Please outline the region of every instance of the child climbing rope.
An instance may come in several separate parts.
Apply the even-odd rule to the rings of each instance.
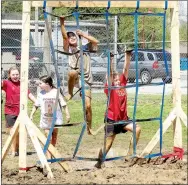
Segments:
[[[89,52],[97,50],[97,45],[99,41],[93,37],[88,35],[82,31],[77,29],[76,33],[72,32],[67,32],[64,25],[64,19],[62,16],[60,19],[61,26],[61,30],[63,38],[64,44],[63,43],[64,49],[64,51],[71,53],[75,53],[74,55],[70,55],[69,58],[69,65],[70,69],[68,75],[68,94],[66,97],[66,101],[70,100],[73,96],[73,92],[74,86],[80,87],[80,78],[81,74],[80,63],[80,54],[78,46],[78,37],[84,38],[84,39],[88,40],[88,44],[84,45],[83,46],[83,50],[87,50],[88,52],[84,52],[83,55],[84,70],[85,92],[85,97],[86,115],[87,127],[87,131],[90,136],[91,132],[92,118],[91,99],[91,86],[93,79],[92,81],[91,65]]]
[[[112,86],[118,87],[119,88],[111,89],[110,92],[110,98],[107,113],[105,116],[105,120],[108,123],[107,128],[105,126],[106,134],[106,140],[105,153],[107,156],[107,154],[111,147],[115,138],[116,134],[123,133],[127,133],[125,132],[129,131],[133,132],[133,123],[115,124],[113,124],[119,121],[125,121],[129,119],[128,117],[127,108],[127,93],[125,87],[127,83],[128,77],[128,73],[130,65],[131,51],[126,51],[125,63],[124,64],[123,72],[122,74],[118,74],[118,73],[113,71],[113,54],[111,54],[111,62],[110,81],[112,82]],[[103,157],[103,153],[102,149],[100,149],[99,156],[99,161],[94,165],[98,168],[101,168],[101,166],[103,162],[102,157]],[[140,134],[141,130],[139,125],[136,125],[136,142],[137,144]],[[108,90],[109,89],[105,88],[104,92],[108,97]],[[133,150],[129,150],[129,155],[132,154]],[[106,83],[104,87],[108,87],[108,83]],[[122,88],[120,87],[123,86]]]

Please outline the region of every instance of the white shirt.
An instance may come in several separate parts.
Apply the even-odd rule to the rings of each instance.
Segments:
[[[35,103],[35,106],[40,107],[41,111],[40,122],[40,127],[43,129],[50,129],[51,127],[52,122],[53,118],[53,106],[55,105],[55,101],[57,92],[57,89],[53,88],[51,91],[47,92],[43,90],[38,94],[37,99]],[[55,125],[62,125],[63,123],[63,118],[61,109],[59,103],[60,101],[61,106],[66,106],[66,103],[63,98],[61,94],[59,94],[59,101],[57,107],[56,116],[56,120]]]

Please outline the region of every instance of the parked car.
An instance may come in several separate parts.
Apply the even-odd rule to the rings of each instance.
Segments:
[[[34,59],[38,58],[38,60],[43,61],[43,50],[39,48],[35,49],[30,48],[32,49],[29,50],[29,59]],[[20,50],[13,52],[13,56],[14,54],[16,56],[16,60],[21,60],[21,50]]]
[[[91,67],[93,79],[94,82],[102,82],[104,83],[106,78],[107,68],[107,56],[103,53],[99,55],[95,54],[96,55],[92,54],[91,57]]]
[[[158,50],[146,49],[148,50],[143,49],[139,49],[138,52],[138,78],[142,80],[140,81],[144,84],[148,84],[151,83],[152,79],[159,78],[161,78],[164,82],[166,79],[166,72],[165,63],[163,58],[163,54],[162,50]],[[135,56],[135,52],[133,50],[132,54],[131,59],[129,72],[128,79],[130,83],[134,83],[136,76]],[[170,79],[166,82],[169,83],[172,81],[171,64],[171,55],[170,53],[166,51],[166,55],[168,66],[169,74]],[[117,62],[117,71],[121,73],[124,65],[124,63],[125,57],[123,53],[118,59]]]

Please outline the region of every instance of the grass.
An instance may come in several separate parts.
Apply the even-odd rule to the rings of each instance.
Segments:
[[[161,95],[139,95],[138,99],[137,108],[136,118],[144,118],[159,117],[161,108]],[[104,113],[106,109],[106,96],[102,93],[93,93],[92,98],[92,107],[93,117],[92,126],[95,130],[103,123],[104,117]],[[142,129],[141,137],[140,142],[145,143],[149,142],[159,128],[159,121],[155,121],[151,122],[143,122],[139,123]],[[75,100],[71,100],[68,104],[69,109],[71,116],[71,122],[83,122],[83,114],[82,103],[81,99],[75,97]],[[170,95],[166,95],[165,98],[163,114],[163,122],[167,118],[169,114],[173,107],[172,99]],[[165,134],[163,138],[163,142],[167,148],[171,147],[172,149],[173,143],[173,130],[171,126]],[[60,133],[65,134],[75,135],[75,134],[79,135],[81,130],[80,125],[76,127],[64,127],[60,129]],[[133,115],[134,101],[134,94],[129,94],[128,99],[128,114],[131,119]],[[182,99],[182,108],[186,114],[187,112],[187,96],[183,94]],[[183,125],[182,129],[183,133],[183,142],[186,147],[187,140],[187,130]],[[40,110],[38,110],[34,116],[34,121],[39,127],[40,115]],[[28,113],[30,114],[32,108],[32,104],[29,100],[28,107]],[[123,138],[124,137],[118,136],[122,142]],[[4,121],[4,114],[2,114],[2,121]],[[122,135],[124,134],[119,134]]]

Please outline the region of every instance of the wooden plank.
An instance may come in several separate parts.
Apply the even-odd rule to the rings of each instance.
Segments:
[[[175,2],[175,6],[172,12],[171,29],[171,46],[172,64],[172,85],[173,101],[174,107],[181,108],[181,96],[180,79],[180,53],[179,30],[179,7],[178,9],[179,4],[176,0]]]
[[[180,117],[178,116],[177,115],[176,120],[173,124],[174,124],[174,128],[173,126],[174,130],[174,146],[177,147],[182,148],[182,126],[180,121]]]
[[[50,167],[47,161],[45,154],[44,154],[38,139],[35,132],[34,133],[34,129],[30,126],[28,125],[30,124],[26,124],[26,127],[32,141],[36,151],[37,151],[38,156],[41,163],[44,169],[45,165],[46,166],[48,173],[48,177],[53,178],[53,175]],[[29,117],[28,120],[26,123],[30,122],[29,121]]]
[[[23,115],[23,118],[21,118],[20,123],[19,146],[19,167],[25,169],[26,169],[27,164],[26,163],[26,159],[27,135],[26,131],[25,124],[24,124],[26,120],[23,119],[25,118],[24,114],[27,115],[28,87],[28,73],[29,53],[29,48],[30,28],[30,16],[31,2],[29,1],[23,1],[23,5],[22,22],[22,32],[21,59],[21,76],[20,99],[20,117],[22,117]],[[26,170],[21,170],[18,172],[26,172]]]
[[[175,133],[174,140],[174,145],[181,146],[182,146],[182,141],[179,140],[182,139],[182,126],[179,119],[179,114],[181,110],[181,97],[180,78],[180,55],[179,29],[179,2],[177,1],[175,1],[174,8],[172,12],[171,31],[171,45],[172,63],[172,84],[173,102],[175,108],[176,106],[177,118],[177,119],[175,123],[175,129],[177,129],[173,132]]]
[[[187,127],[188,122],[187,121],[187,116],[181,108],[180,114],[180,118],[182,122],[183,122],[186,127]]]
[[[27,134],[25,125],[26,119],[23,118],[23,115],[21,119],[20,117],[19,132],[19,168],[21,169],[21,168],[25,170],[23,170],[19,170],[20,173],[26,173],[27,161],[26,157],[27,149]]]
[[[11,147],[12,142],[15,138],[18,133],[19,125],[20,121],[19,123],[19,117],[18,117],[12,129],[13,129],[11,134],[9,135],[8,139],[7,139],[5,144],[2,150],[2,156],[1,158],[2,164],[8,152],[10,147]]]
[[[35,131],[38,138],[44,146],[45,144],[47,139],[41,132],[35,124],[30,121],[32,120],[29,120],[30,127],[31,125],[33,129],[34,128]],[[49,146],[48,150],[52,155],[55,158],[62,158],[62,155],[60,155],[56,148],[51,144],[49,144]],[[60,166],[64,169],[65,172],[69,172],[72,171],[71,165],[70,167],[66,162],[58,162]]]
[[[156,145],[160,139],[160,129],[159,129],[151,140],[142,152],[140,156],[142,156],[143,158],[143,156],[148,154],[151,153],[151,152]],[[176,109],[174,108],[167,118],[165,120],[163,123],[163,134],[164,134],[172,123],[174,119],[175,119],[177,115],[176,114]]]
[[[107,7],[108,2],[107,0],[103,1],[102,0],[98,1],[88,0],[79,0],[79,7]],[[111,0],[111,7],[117,7],[121,8],[125,7],[130,8],[136,8],[137,1],[125,1]],[[72,1],[68,0],[70,1],[47,1],[47,6],[50,7],[75,7],[76,5],[76,1]],[[151,1],[140,1],[140,8],[164,8],[165,6],[164,1],[152,1],[152,4]],[[32,6],[35,7],[43,7],[43,1],[32,1]],[[175,2],[171,1],[168,1],[168,8],[172,8],[174,7],[173,4]]]

